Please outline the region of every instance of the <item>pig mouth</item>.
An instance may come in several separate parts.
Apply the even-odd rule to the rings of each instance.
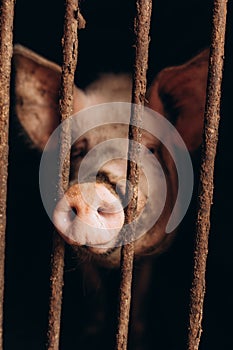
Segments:
[[[90,252],[96,256],[104,257],[109,256],[115,252],[118,248],[119,247],[108,248],[107,250],[103,250],[102,245],[98,246],[98,245],[86,246],[87,245],[80,247],[82,248],[86,251]]]
[[[112,255],[121,248],[117,245],[106,250],[101,249],[101,245],[100,247],[92,245],[91,247],[86,245],[80,246],[74,245],[70,245],[74,252],[81,252],[85,254],[86,255],[90,256],[90,258],[97,259],[104,259]]]
[[[68,244],[73,248],[81,247],[91,251],[93,250],[93,252],[100,249],[100,254],[106,254],[108,251],[115,250],[115,247],[114,247],[117,243],[117,239],[114,237],[113,239],[99,243],[95,243],[91,242],[90,244],[84,244],[80,245],[77,241],[77,243],[75,242],[75,238],[73,239],[59,231],[59,233],[65,241]],[[101,252],[102,250],[104,252],[102,253]]]
[[[122,228],[116,237],[108,242],[99,244],[84,245],[80,246],[74,245],[71,244],[72,249],[76,251],[80,251],[80,250],[86,253],[91,253],[91,257],[93,254],[94,258],[104,258],[108,257],[112,255],[121,249],[124,244],[127,244],[124,237],[125,231],[123,226]],[[108,244],[110,247],[107,248]]]

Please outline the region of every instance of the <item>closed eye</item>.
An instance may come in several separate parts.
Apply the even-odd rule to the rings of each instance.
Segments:
[[[149,151],[154,154],[156,150],[154,147],[152,147],[148,148]]]
[[[74,160],[80,159],[85,157],[84,156],[87,154],[87,140],[85,139],[73,145],[71,153],[71,159]]]
[[[158,154],[159,150],[159,149],[158,145],[154,145],[153,147],[153,145],[151,146],[147,145],[149,146],[146,146],[148,151],[149,152],[153,154]]]
[[[80,149],[78,148],[71,152],[71,158],[74,159],[80,158],[84,158],[84,156],[85,156],[87,152],[86,149],[80,148]]]

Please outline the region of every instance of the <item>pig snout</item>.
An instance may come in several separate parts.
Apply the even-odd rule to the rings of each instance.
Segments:
[[[78,246],[86,246],[91,251],[98,254],[104,253],[108,250],[116,245],[119,233],[124,223],[124,211],[120,200],[108,184],[94,182],[96,183],[87,183],[75,184],[70,187],[63,197],[58,203],[54,211],[53,220],[58,231],[68,244]]]

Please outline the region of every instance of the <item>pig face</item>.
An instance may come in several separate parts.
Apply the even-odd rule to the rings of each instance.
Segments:
[[[127,149],[125,142],[127,138],[128,129],[126,125],[121,123],[106,125],[100,122],[100,126],[93,128],[82,135],[73,143],[71,154],[70,185],[64,196],[57,204],[53,214],[53,220],[58,231],[67,242],[77,249],[85,254],[90,254],[97,259],[115,265],[119,263],[122,228],[124,224],[124,199],[126,183]],[[192,152],[200,145],[201,141],[208,63],[208,49],[182,66],[168,68],[160,72],[149,89],[147,98],[149,107],[163,115],[174,124],[184,140],[188,149]],[[165,250],[172,241],[174,234],[166,234],[166,227],[176,199],[178,187],[178,183],[176,168],[171,155],[160,140],[147,131],[143,131],[142,144],[142,158],[148,166],[149,173],[145,174],[142,166],[140,170],[140,177],[137,212],[139,217],[144,215],[142,222],[147,223],[154,215],[159,219],[142,235],[138,234],[135,244],[135,256],[153,253],[158,254]],[[58,103],[61,73],[60,67],[44,59],[32,52],[20,46],[15,46],[14,58],[16,75],[16,112],[21,123],[33,142],[42,151],[54,129],[59,125]],[[125,103],[131,100],[131,78],[126,75],[104,75],[97,81],[89,86],[85,92],[74,86],[74,114],[93,106],[101,104],[119,101]],[[100,165],[94,177],[91,172],[81,183],[78,179],[83,160],[89,154],[89,162],[95,163],[96,159],[95,152],[98,146],[110,140],[115,140],[102,153],[98,152],[98,161]],[[151,199],[149,214],[144,214],[144,210],[149,197]],[[122,152],[120,156],[113,156],[116,150]],[[148,177],[153,185],[148,189]]]
[[[78,246],[88,246],[88,250],[96,254],[112,254],[122,242],[120,232],[124,222],[125,192],[126,185],[127,145],[128,125],[122,124],[106,125],[102,125],[87,132],[75,143],[71,152],[71,163],[70,188],[57,206],[54,213],[54,221],[59,231],[70,244]],[[155,160],[154,156],[158,157],[163,145],[149,133],[144,131],[143,136],[142,158],[140,170],[140,176],[138,196],[138,215],[141,219],[138,223],[138,228],[135,232],[137,239],[147,231],[146,227],[150,228],[158,218],[162,211],[166,198],[166,186],[161,163]],[[170,192],[169,202],[167,201],[167,212],[171,212],[173,199],[172,189],[178,186],[171,186],[170,178],[176,181],[176,172],[173,177],[167,176]],[[169,172],[174,170],[170,161]],[[111,104],[111,110],[114,114],[114,104]],[[108,109],[108,106],[101,106],[101,109]],[[154,179],[149,186],[148,179]],[[144,211],[146,202],[148,208]],[[162,217],[165,221],[165,212]],[[72,214],[75,210],[76,217]]]

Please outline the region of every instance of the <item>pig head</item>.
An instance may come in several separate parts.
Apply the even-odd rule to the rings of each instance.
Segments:
[[[71,154],[70,185],[63,198],[59,201],[54,210],[53,219],[55,226],[66,242],[74,247],[81,254],[88,254],[100,261],[106,262],[111,265],[118,265],[120,257],[120,235],[124,222],[124,201],[126,170],[127,164],[124,155],[105,162],[94,179],[89,179],[81,184],[77,181],[82,159],[98,145],[110,139],[119,140],[114,147],[126,150],[126,146],[120,140],[127,139],[128,131],[126,125],[115,125],[102,125],[85,133],[72,145]],[[183,65],[164,69],[157,76],[148,90],[147,97],[148,107],[156,111],[167,118],[177,129],[190,152],[194,152],[201,144],[206,90],[209,51],[205,50]],[[16,113],[23,127],[35,146],[42,151],[51,135],[59,124],[59,93],[61,78],[61,68],[29,50],[17,44],[14,49]],[[143,158],[148,160],[152,169],[151,174],[153,185],[152,193],[148,193],[145,174],[140,169],[140,177],[138,197],[138,216],[142,212],[149,197],[153,196],[150,215],[156,215],[156,211],[162,198],[165,204],[161,214],[155,224],[144,234],[135,240],[135,255],[158,254],[167,249],[174,237],[174,233],[166,234],[165,229],[173,208],[177,194],[178,181],[174,162],[170,154],[160,141],[147,132],[143,132],[142,140],[143,148]],[[74,86],[73,110],[74,114],[89,107],[110,102],[130,102],[132,85],[130,76],[123,74],[108,74],[101,77],[84,91]],[[161,179],[161,169],[164,173],[166,180],[166,196],[164,197],[163,183]],[[154,165],[151,155],[155,156],[158,162]]]

